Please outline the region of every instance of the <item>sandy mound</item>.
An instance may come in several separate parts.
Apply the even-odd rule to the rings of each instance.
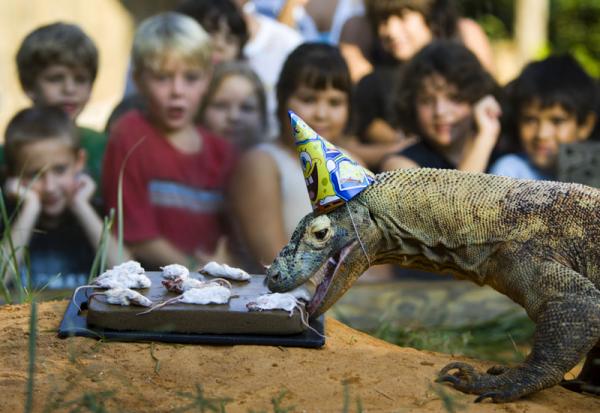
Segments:
[[[600,411],[600,398],[575,394],[558,387],[543,391],[525,400],[502,405],[487,403],[476,405],[472,403],[474,397],[431,383],[437,371],[450,361],[462,358],[394,346],[354,330],[332,319],[327,320],[326,331],[328,338],[326,346],[319,350],[257,346],[211,346],[140,343],[108,343],[86,338],[57,339],[56,331],[66,305],[65,301],[44,303],[39,306],[39,317],[34,399],[35,411],[41,411],[53,405],[60,406],[57,410],[69,411],[80,405],[104,402],[108,411],[147,412],[168,412],[192,404],[191,396],[197,394],[197,385],[202,385],[205,399],[229,398],[226,412],[273,411],[271,399],[278,396],[283,389],[287,391],[280,404],[284,408],[294,406],[293,412],[341,412],[344,405],[345,387],[350,401],[350,411],[357,411],[357,400],[365,412],[432,412],[445,411],[444,400],[452,403],[457,411],[498,412],[587,412]],[[27,378],[29,305],[0,307],[0,365],[0,412],[23,411]],[[491,364],[474,361],[475,366],[485,368]]]

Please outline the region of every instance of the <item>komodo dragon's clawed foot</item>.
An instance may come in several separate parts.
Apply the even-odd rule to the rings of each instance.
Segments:
[[[518,381],[511,380],[506,373],[513,369],[501,366],[495,366],[491,368],[485,373],[479,373],[470,364],[459,362],[447,364],[440,372],[436,382],[442,383],[446,382],[452,384],[454,388],[465,393],[477,394],[480,396],[475,399],[476,404],[488,398],[495,402],[505,402],[517,399],[531,392],[530,387]],[[457,371],[450,373],[453,370]]]
[[[441,383],[446,382],[451,383],[455,389],[468,393],[482,394],[495,389],[500,383],[498,381],[498,374],[480,373],[475,370],[472,366],[466,363],[458,362],[454,362],[445,366],[440,372],[436,381]]]

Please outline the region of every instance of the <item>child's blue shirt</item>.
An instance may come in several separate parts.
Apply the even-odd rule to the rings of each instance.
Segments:
[[[517,154],[507,154],[498,159],[491,167],[489,171],[490,174],[505,176],[522,179],[543,180],[555,180],[555,177],[549,174],[543,172],[533,165],[525,153],[519,153]]]

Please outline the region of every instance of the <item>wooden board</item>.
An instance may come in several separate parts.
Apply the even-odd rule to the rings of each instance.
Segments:
[[[200,305],[180,303],[170,304],[143,315],[137,315],[146,309],[142,307],[107,304],[104,296],[94,296],[88,304],[87,323],[92,326],[119,331],[139,331],[214,334],[251,334],[284,335],[302,333],[306,328],[301,319],[301,314],[296,308],[292,314],[282,310],[260,311],[248,311],[246,305],[260,295],[268,293],[264,275],[253,275],[250,281],[232,282],[232,297],[227,304]],[[137,290],[155,303],[159,303],[178,295],[167,291],[161,283],[162,277],[160,271],[147,273],[152,282],[150,289]],[[191,274],[197,279],[199,274]],[[204,277],[208,280],[212,277]]]

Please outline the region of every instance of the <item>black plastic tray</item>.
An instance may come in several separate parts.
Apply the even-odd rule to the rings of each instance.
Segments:
[[[120,331],[104,329],[93,326],[88,326],[84,311],[79,311],[78,307],[84,310],[87,306],[87,300],[88,292],[92,292],[94,288],[81,288],[69,303],[58,330],[58,337],[63,338],[74,336],[90,337],[99,339],[119,341],[155,341],[190,344],[241,345],[266,345],[296,347],[319,348],[325,344],[324,331],[324,317],[322,316],[310,321],[310,326],[320,334],[309,329],[300,334],[282,336],[242,334],[192,334],[138,331]]]

